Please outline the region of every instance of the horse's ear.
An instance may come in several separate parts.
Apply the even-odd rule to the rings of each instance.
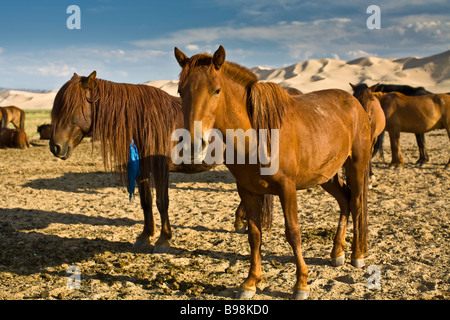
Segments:
[[[351,83],[349,83],[352,89],[355,90],[356,86]]]
[[[375,91],[379,85],[379,83],[378,83],[374,85],[369,88],[370,92],[375,92]]]
[[[183,52],[176,47],[174,49],[175,57],[179,64],[182,68],[185,66],[189,59]]]
[[[225,59],[226,55],[225,50],[222,45],[218,48],[218,49],[214,54],[213,59],[213,63],[217,71],[218,70],[219,70],[225,61]]]
[[[94,88],[94,84],[96,76],[96,71],[93,71],[89,76],[84,78],[81,80],[83,88],[86,89],[90,89]]]
[[[74,73],[73,77],[71,78],[74,79],[75,79],[79,77],[77,73]]]

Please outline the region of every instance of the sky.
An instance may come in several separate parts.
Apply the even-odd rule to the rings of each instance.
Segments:
[[[310,59],[330,58],[344,60],[351,60],[366,56],[375,56],[383,58],[424,57],[450,50],[450,0],[398,0],[392,1],[336,0],[310,1],[282,0],[164,0],[69,0],[39,0],[15,1],[5,0],[1,2],[0,37],[0,88],[54,90],[58,89],[76,73],[87,76],[95,69],[99,78],[117,82],[140,83],[157,80],[177,80],[180,68],[174,57],[173,50],[176,46],[189,56],[202,52],[213,53],[221,45],[225,47],[227,59],[250,68],[257,66],[272,68],[280,68]],[[66,11],[71,4],[80,7],[80,29],[68,29],[67,22],[73,14]],[[367,20],[373,18],[373,11],[367,12],[369,5],[376,5],[380,10],[380,29],[368,29]]]

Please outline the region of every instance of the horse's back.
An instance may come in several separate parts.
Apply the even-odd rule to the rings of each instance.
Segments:
[[[450,97],[445,94],[429,94],[417,96],[408,96],[395,92],[385,95],[381,101],[383,109],[386,115],[387,126],[391,129],[395,128],[403,132],[424,133],[436,129],[442,128],[442,119],[448,118],[450,103]]]
[[[322,121],[329,124],[334,123],[347,124],[360,122],[364,122],[364,119],[368,117],[358,100],[349,93],[343,90],[337,89],[327,89],[325,90],[315,91],[296,97],[296,108],[303,119],[308,123]]]

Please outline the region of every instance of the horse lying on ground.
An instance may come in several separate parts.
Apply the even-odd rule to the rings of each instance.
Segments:
[[[257,285],[262,281],[261,257],[262,229],[265,219],[262,207],[264,195],[271,194],[279,196],[285,219],[285,235],[292,248],[297,271],[293,299],[304,299],[308,297],[307,268],[301,252],[301,237],[298,220],[296,190],[309,188],[319,185],[336,198],[341,209],[341,213],[331,255],[333,265],[342,265],[345,260],[345,236],[348,218],[351,212],[354,223],[351,260],[354,266],[362,268],[367,247],[367,199],[369,180],[369,161],[372,142],[369,117],[356,98],[342,90],[324,90],[301,95],[294,98],[279,86],[269,82],[259,82],[255,74],[246,68],[234,63],[225,61],[225,50],[221,45],[214,55],[200,54],[189,57],[175,47],[175,56],[182,69],[180,76],[179,90],[182,100],[185,127],[190,133],[193,142],[195,135],[195,124],[202,123],[202,137],[211,129],[218,129],[224,137],[227,130],[255,130],[257,134],[267,133],[271,137],[266,140],[266,147],[259,143],[259,156],[256,164],[249,163],[241,164],[224,162],[236,180],[238,190],[248,217],[248,238],[250,245],[250,268],[247,279],[240,285],[239,298],[249,298],[255,295]],[[338,172],[343,166],[346,171],[347,185],[338,177]],[[278,171],[267,174],[267,169],[271,169],[278,159]],[[245,143],[245,159],[249,158],[250,146]],[[209,142],[202,138],[203,149],[207,148]],[[234,144],[235,155],[243,152]],[[271,161],[266,162],[268,153]]]
[[[445,129],[450,139],[450,95],[446,94],[432,94],[417,96],[407,96],[399,92],[387,93],[375,92],[374,95],[379,99],[386,117],[386,130],[389,134],[391,145],[392,155],[391,166],[396,167],[401,167],[404,162],[400,148],[400,132],[409,132],[419,134],[423,134],[430,131],[438,129]],[[450,167],[450,159],[445,168]]]
[[[149,237],[154,236],[156,228],[152,212],[152,185],[156,191],[156,204],[161,216],[161,230],[159,238],[156,242],[154,252],[168,252],[172,235],[168,212],[169,201],[168,192],[169,171],[173,172],[194,173],[210,170],[217,165],[204,164],[192,165],[187,164],[175,165],[171,160],[171,151],[176,143],[170,139],[175,129],[184,127],[180,98],[171,96],[162,90],[151,86],[117,83],[96,78],[95,70],[89,77],[81,77],[76,74],[57,92],[51,114],[53,130],[49,144],[51,152],[56,156],[64,160],[69,158],[74,148],[87,136],[92,134],[93,140],[100,142],[105,168],[115,170],[126,185],[128,181],[127,168],[130,157],[130,145],[132,140],[138,151],[140,175],[136,178],[144,217],[144,228],[142,233],[138,236],[133,246],[137,247],[151,243]],[[272,210],[271,198],[267,197],[264,208]],[[243,209],[240,204],[238,211]]]
[[[3,128],[7,127],[8,123],[11,122],[14,126],[16,129],[25,130],[25,112],[21,109],[15,106],[10,106],[6,107],[0,107],[1,111],[0,115],[1,123],[1,128]]]
[[[37,131],[40,135],[40,139],[43,140],[50,140],[53,128],[51,124],[44,124],[37,127]]]
[[[28,136],[24,130],[7,128],[0,128],[0,147],[5,148],[17,148],[24,149],[30,147],[29,137]]]

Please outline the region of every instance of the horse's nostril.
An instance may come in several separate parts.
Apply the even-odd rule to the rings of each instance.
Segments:
[[[50,149],[51,151],[55,156],[60,154],[61,150],[61,146],[57,144],[53,143],[50,143]]]

